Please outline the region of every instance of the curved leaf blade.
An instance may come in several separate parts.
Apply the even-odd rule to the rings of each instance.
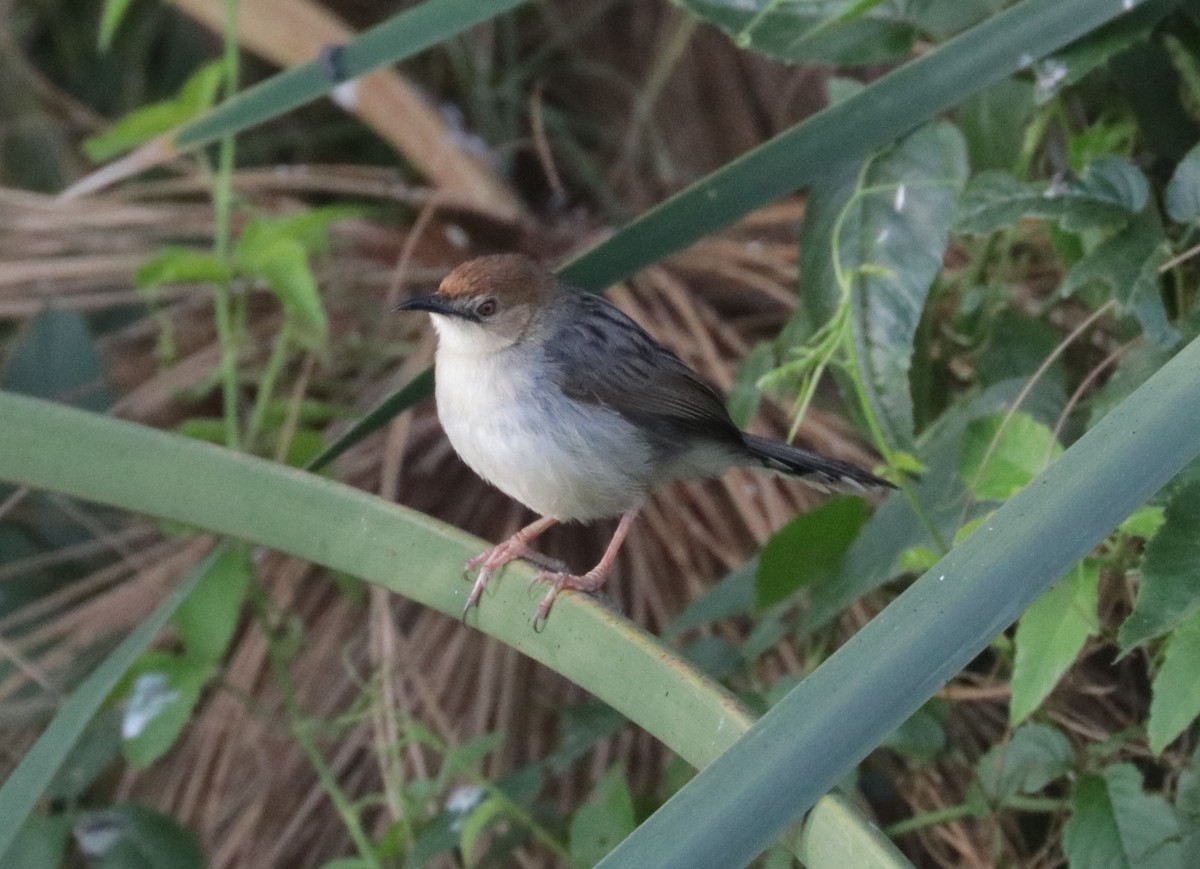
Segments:
[[[755,209],[816,181],[845,164],[855,162],[970,96],[1129,11],[1123,0],[1025,0],[881,78],[853,96],[809,118],[678,193],[566,265],[561,273],[569,282],[588,289],[601,289],[733,222]],[[1176,0],[1148,0],[1136,8],[1171,9]]]
[[[687,784],[601,864],[606,867],[645,867],[744,866],[980,651],[1043,592],[1200,452],[1200,381],[1194,375],[1200,363],[1200,341],[1193,341],[1012,500],[1003,505],[978,531],[952,551],[774,707],[742,739]]]
[[[49,489],[178,522],[273,548],[371,581],[458,618],[471,585],[461,579],[463,561],[483,548],[484,542],[422,514],[330,480],[210,444],[107,417],[0,391],[0,480]],[[514,563],[492,582],[483,605],[471,614],[471,623],[572,680],[662,740],[693,766],[707,765],[750,727],[751,717],[736,699],[650,636],[587,597],[563,594],[544,630],[535,633],[530,622],[542,590],[526,588],[535,571],[530,566]],[[853,842],[856,865],[885,868],[906,865],[893,846],[839,797],[825,799],[794,846],[801,852],[837,852],[844,843]],[[9,818],[18,826],[44,786],[23,779],[21,802],[0,804],[0,844]],[[56,739],[67,748],[78,731]],[[813,869],[841,864],[809,861]],[[154,633],[134,632],[146,643]]]

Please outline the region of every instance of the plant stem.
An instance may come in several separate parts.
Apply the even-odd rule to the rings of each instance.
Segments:
[[[983,816],[979,805],[962,804],[935,811],[928,812],[900,821],[885,828],[886,835],[892,838],[932,826],[966,818]],[[1039,813],[1053,813],[1062,811],[1068,807],[1068,800],[1028,796],[1014,795],[1004,799],[998,809],[1003,810],[1010,810]]]
[[[231,324],[231,297],[229,281],[218,281],[214,288],[214,303],[215,321],[220,349],[219,368],[222,390],[226,445],[232,449],[239,449],[237,392],[237,340]],[[231,245],[232,178],[235,154],[235,138],[231,133],[220,141],[218,169],[213,188],[214,219],[214,246],[216,255],[224,261],[229,261]],[[230,99],[237,91],[239,76],[238,39],[238,0],[225,0],[224,66],[225,96]]]
[[[291,325],[285,314],[285,319],[281,328],[274,341],[271,352],[259,383],[255,404],[246,431],[245,441],[249,448],[253,451],[256,437],[261,429],[265,414],[276,383],[286,361],[290,341]]]

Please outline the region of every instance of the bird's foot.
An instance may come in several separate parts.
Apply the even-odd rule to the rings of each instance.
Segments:
[[[479,571],[461,616],[465,619],[471,608],[477,606],[491,577],[503,566],[522,557],[526,552],[528,544],[526,540],[520,539],[519,534],[470,559],[466,564],[464,570],[464,578],[468,578],[471,572],[479,567]]]
[[[554,602],[559,593],[564,590],[573,590],[591,594],[599,591],[606,581],[608,572],[606,570],[594,569],[582,575],[575,575],[563,572],[544,571],[536,575],[529,585],[531,589],[535,583],[544,583],[551,587],[539,607],[533,621],[534,630],[540,630],[547,620]]]

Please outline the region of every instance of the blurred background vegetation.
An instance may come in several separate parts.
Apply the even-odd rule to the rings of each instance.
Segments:
[[[474,255],[517,248],[557,266],[684,187],[1012,5],[999,0],[880,2],[546,0],[522,5],[428,51],[239,135],[231,175],[214,145],[196,150],[88,197],[54,198],[98,166],[208,110],[227,86],[225,2],[8,0],[0,45],[0,386],[303,465],[431,362],[432,338],[419,322],[387,313],[402,294],[429,291],[451,266]],[[608,296],[726,392],[739,422],[867,466],[883,461],[906,490],[878,512],[744,472],[660,494],[634,530],[610,592],[619,608],[762,713],[1196,334],[1195,250],[1200,191],[1200,7],[1149,1],[1062,51],[968,94],[954,109],[852,166],[835,166],[800,195],[782,178],[777,200],[611,288]],[[208,566],[210,583],[126,676],[70,756],[7,859],[20,866],[591,866],[691,776],[659,742],[561,677],[439,612],[276,552],[231,550]],[[1200,477],[1193,468],[1117,531],[862,763],[843,788],[917,866],[1189,866],[1200,857],[1200,761],[1194,761],[1200,612]],[[185,529],[44,492],[0,487],[0,770],[14,769],[65,695],[212,547]],[[427,402],[354,443],[325,473],[497,541],[529,518],[474,476],[452,455]],[[243,0],[239,81],[244,89],[416,4],[331,0]],[[597,557],[612,528],[604,525],[547,533],[546,552],[577,567]],[[791,855],[773,850],[762,865],[792,866]]]

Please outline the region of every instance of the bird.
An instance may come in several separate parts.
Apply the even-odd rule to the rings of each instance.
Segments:
[[[733,422],[719,393],[670,350],[605,298],[572,288],[535,260],[522,254],[496,254],[469,260],[449,271],[433,294],[414,296],[398,304],[397,310],[429,312],[436,333],[435,394],[438,418],[454,450],[476,474],[541,517],[467,562],[464,574],[479,569],[462,616],[478,605],[489,581],[505,564],[529,555],[532,541],[555,524],[621,517],[600,562],[583,574],[545,569],[534,579],[550,586],[533,619],[534,629],[545,624],[557,595],[566,589],[595,594],[603,585],[639,511],[653,492],[677,481],[716,477],[735,467],[749,467],[794,477],[820,490],[862,493],[895,488],[890,482],[849,463],[745,432]]]

